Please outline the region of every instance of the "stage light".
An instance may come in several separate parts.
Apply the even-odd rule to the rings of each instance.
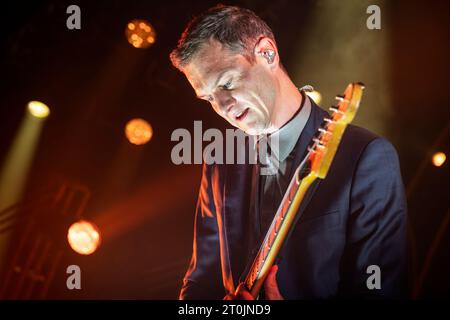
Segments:
[[[321,99],[322,101],[322,96],[318,91],[314,90],[315,91],[307,92],[305,93],[318,105],[320,105]]]
[[[147,48],[155,43],[156,39],[156,35],[155,30],[149,22],[144,20],[134,20],[129,22],[126,29],[126,34],[128,41],[133,47],[138,48]]]
[[[126,136],[130,143],[137,145],[141,145],[147,143],[151,139],[153,134],[153,130],[150,124],[146,121],[142,119],[131,119],[126,125],[125,130]]]
[[[87,255],[91,254],[96,251],[96,250],[100,244],[101,239],[99,230],[92,222],[81,220],[71,225],[68,231],[67,237],[70,245],[73,250],[78,253],[83,255]]]
[[[50,113],[48,106],[41,102],[37,101],[30,101],[28,104],[28,110],[34,117],[39,118],[47,118]]]
[[[446,154],[442,152],[438,152],[434,154],[432,158],[432,162],[434,166],[439,167],[443,165],[446,160]]]
[[[43,118],[47,117],[50,113],[49,109],[44,103],[37,101],[30,101],[25,106],[25,113],[21,123],[18,127],[13,140],[9,148],[4,150],[6,153],[3,159],[3,163],[0,169],[0,211],[4,210],[8,208],[14,208],[9,213],[13,214],[2,222],[0,224],[6,224],[3,232],[0,232],[0,273],[1,275],[3,266],[6,266],[8,249],[11,245],[12,237],[16,229],[12,227],[20,221],[15,218],[20,212],[21,205],[25,192],[27,182],[34,158],[39,142],[42,130],[46,122]]]

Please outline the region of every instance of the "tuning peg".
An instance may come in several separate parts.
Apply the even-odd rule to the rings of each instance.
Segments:
[[[337,101],[341,102],[343,101],[348,102],[348,100],[344,98],[346,97],[343,95],[336,95],[335,98]]]
[[[331,134],[331,132],[323,128],[319,128],[318,131],[325,135],[326,134]]]
[[[322,149],[326,147],[322,144],[322,143],[318,138],[314,138],[313,140],[315,144],[315,146]]]
[[[311,154],[317,153],[317,152],[314,148],[308,147],[307,149],[309,153],[313,153]]]
[[[324,118],[324,121],[328,123],[328,124],[332,124],[337,122],[333,120],[328,118]]]
[[[360,82],[355,83],[358,84],[360,86],[361,86],[362,89],[365,89],[365,87],[364,83]]]
[[[344,114],[344,112],[335,107],[330,107],[329,110],[335,113],[338,113],[342,115]]]

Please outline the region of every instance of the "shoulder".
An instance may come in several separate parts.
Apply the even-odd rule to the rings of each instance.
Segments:
[[[396,149],[390,141],[367,130],[356,126],[348,126],[347,148],[354,148],[357,154],[353,154],[355,160],[354,172],[354,176],[365,183],[375,180],[382,182],[384,184],[390,184],[394,181],[402,181],[400,165],[398,155]]]
[[[353,167],[354,172],[366,172],[366,174],[381,175],[388,175],[394,173],[399,176],[400,172],[400,168],[397,151],[390,141],[366,129],[353,125],[349,125],[346,130],[343,136],[340,148],[340,159],[348,166]]]
[[[353,144],[357,144],[362,146],[363,147],[364,147],[374,140],[378,139],[382,139],[381,137],[370,131],[364,128],[350,124],[347,127],[343,137],[344,141],[345,142],[349,142]]]
[[[397,158],[397,152],[395,148],[391,142],[384,138],[366,129],[353,125],[349,125],[347,128],[346,133],[348,141],[354,145],[357,144],[362,148],[362,155],[378,155],[384,157],[393,157]]]
[[[349,146],[353,149],[358,149],[360,152],[360,156],[370,154],[368,155],[376,154],[380,155],[393,156],[397,157],[397,152],[394,146],[387,139],[380,136],[364,128],[359,127],[354,125],[349,125],[347,128],[343,138],[343,144]]]

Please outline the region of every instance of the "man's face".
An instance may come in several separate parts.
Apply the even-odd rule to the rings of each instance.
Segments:
[[[251,135],[257,135],[271,130],[271,121],[275,103],[276,89],[272,75],[269,68],[265,67],[259,58],[252,64],[241,54],[232,53],[216,41],[212,41],[201,49],[194,58],[183,70],[188,80],[199,98],[210,102],[214,110],[231,124],[236,127]]]

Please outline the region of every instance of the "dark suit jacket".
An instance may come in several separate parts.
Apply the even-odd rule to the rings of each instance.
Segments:
[[[364,129],[351,125],[346,130],[326,179],[321,180],[307,207],[297,224],[287,245],[283,249],[277,279],[280,291],[286,299],[304,299],[352,297],[372,297],[395,298],[404,296],[406,287],[406,206],[398,159],[395,149],[389,142]],[[253,222],[249,213],[252,184],[252,165],[239,165],[215,164],[204,166],[196,212],[194,233],[193,253],[189,268],[184,279],[180,295],[180,299],[222,299],[225,294],[224,285],[230,282],[236,284],[249,259],[248,236],[249,227]],[[327,114],[311,101],[312,107],[309,119],[297,142],[294,169],[299,165],[313,136]],[[366,282],[370,275],[366,269],[371,265],[379,266],[381,273],[381,289],[368,289]]]

